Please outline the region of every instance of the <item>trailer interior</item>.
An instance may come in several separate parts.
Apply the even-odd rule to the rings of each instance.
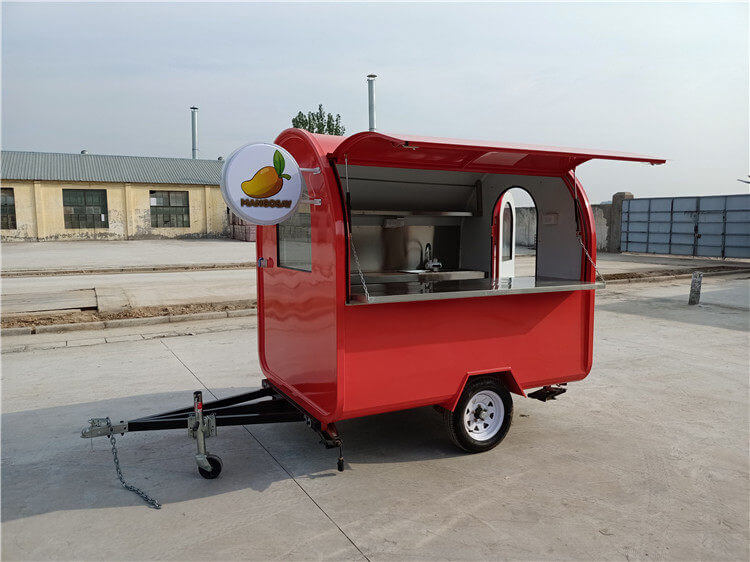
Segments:
[[[574,196],[563,178],[469,172],[361,166],[338,165],[338,174],[349,202],[353,253],[350,262],[350,304],[379,303],[525,293],[584,290],[596,287],[594,280],[582,280],[581,248]],[[531,196],[537,211],[537,249],[536,270],[532,276],[493,276],[493,254],[504,250],[493,245],[492,229],[496,206],[502,193],[514,188],[522,188]],[[505,249],[505,256],[516,249]]]

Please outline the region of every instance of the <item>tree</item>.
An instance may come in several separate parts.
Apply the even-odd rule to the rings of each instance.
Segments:
[[[317,112],[308,112],[306,116],[301,110],[291,121],[293,127],[304,129],[310,132],[334,135],[343,135],[345,132],[345,128],[341,123],[341,117],[339,113],[335,115],[325,112],[323,105],[319,104]]]

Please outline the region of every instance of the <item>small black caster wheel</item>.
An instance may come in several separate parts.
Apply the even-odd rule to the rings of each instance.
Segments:
[[[198,467],[199,474],[206,479],[213,479],[217,478],[220,474],[223,468],[223,464],[219,456],[213,455],[207,455],[207,459],[211,467],[210,471],[206,470],[202,467]]]
[[[339,458],[337,462],[337,468],[339,472],[343,472],[344,470],[344,460],[343,458]]]

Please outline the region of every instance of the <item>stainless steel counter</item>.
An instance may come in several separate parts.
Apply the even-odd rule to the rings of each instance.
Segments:
[[[468,279],[452,281],[422,282],[415,281],[407,282],[377,283],[370,284],[366,279],[369,296],[369,302],[366,297],[362,285],[353,285],[350,305],[372,304],[449,299],[466,298],[552,292],[564,292],[599,289],[605,286],[604,282],[585,282],[563,279],[526,277],[516,277],[511,279],[504,279],[498,282],[487,279]]]
[[[422,283],[440,281],[453,281],[469,279],[481,279],[485,277],[486,273],[482,271],[456,270],[440,270],[436,271],[420,270],[403,270],[399,271],[364,272],[365,281],[369,287],[370,284],[410,283],[417,282]],[[361,284],[358,274],[353,273],[351,277],[353,284]]]

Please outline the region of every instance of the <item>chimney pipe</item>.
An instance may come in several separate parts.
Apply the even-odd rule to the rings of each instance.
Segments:
[[[192,136],[192,159],[197,159],[198,146],[197,143],[197,119],[198,107],[194,106],[190,106],[191,114]]]
[[[369,131],[376,131],[375,103],[375,96],[374,85],[375,79],[378,75],[372,74],[367,75],[368,91],[369,122]]]

